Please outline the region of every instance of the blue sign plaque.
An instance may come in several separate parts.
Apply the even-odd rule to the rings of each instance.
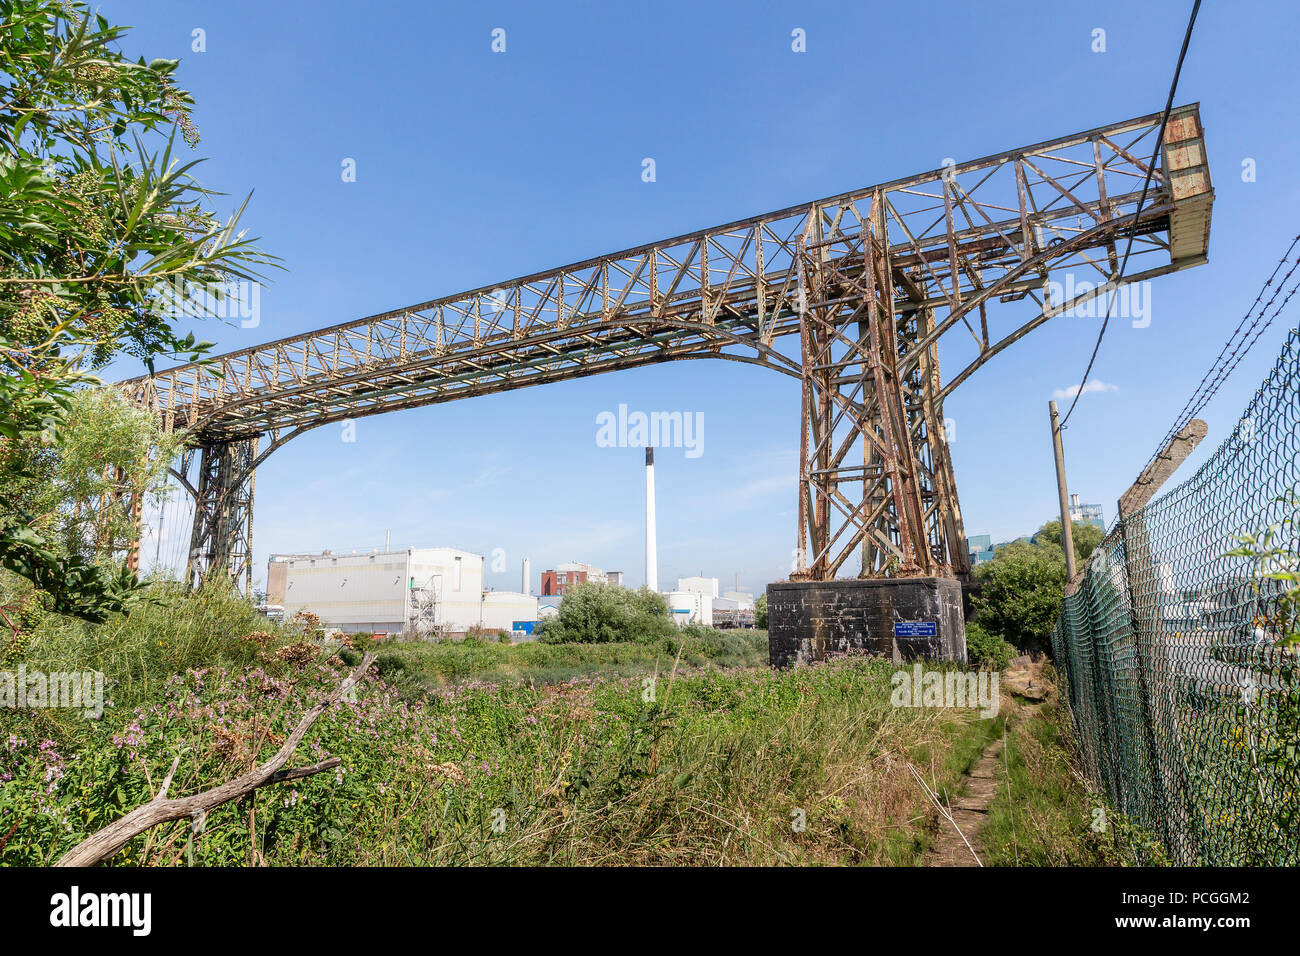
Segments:
[[[908,638],[917,637],[937,637],[937,622],[931,621],[894,621],[893,626],[894,637]]]

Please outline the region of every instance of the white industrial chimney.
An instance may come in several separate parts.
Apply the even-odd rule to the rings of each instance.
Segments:
[[[646,537],[645,568],[646,586],[651,591],[658,591],[657,574],[657,554],[653,447],[646,447]]]
[[[530,562],[529,558],[525,557],[522,563],[522,576],[521,593],[527,595],[531,595],[530,582]]]

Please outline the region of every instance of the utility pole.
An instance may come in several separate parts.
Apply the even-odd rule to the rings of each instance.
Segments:
[[[1067,573],[1067,583],[1074,578],[1076,572],[1072,528],[1072,520],[1069,512],[1068,497],[1057,403],[1053,399],[1049,404],[1049,408],[1053,442],[1062,529],[1062,546],[1065,554]]]

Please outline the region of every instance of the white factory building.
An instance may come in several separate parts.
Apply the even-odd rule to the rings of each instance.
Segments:
[[[754,596],[746,591],[733,590],[720,594],[718,579],[700,576],[678,578],[676,588],[665,595],[675,620],[682,625],[697,623],[712,627],[715,623],[715,613],[725,612],[723,620],[733,620],[739,612],[752,612],[754,607]]]
[[[283,606],[286,620],[302,609],[317,614],[324,625],[350,633],[402,633],[414,630],[425,634],[460,635],[475,627],[511,631],[515,623],[538,619],[538,598],[527,594],[483,589],[483,556],[449,547],[341,554],[331,553],[272,555],[268,565],[267,603]]]
[[[692,577],[678,578],[676,589],[666,592],[665,596],[674,619],[679,625],[698,624],[711,627],[713,623],[713,612],[714,602],[718,595],[718,578]]]

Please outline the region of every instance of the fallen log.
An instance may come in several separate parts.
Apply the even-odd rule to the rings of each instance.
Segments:
[[[308,709],[278,751],[265,763],[221,785],[188,797],[168,800],[167,793],[180,760],[177,756],[158,793],[151,800],[93,834],[63,855],[55,865],[60,867],[91,866],[113,855],[134,837],[162,823],[206,814],[210,809],[240,797],[264,786],[307,777],[337,766],[341,761],[335,757],[307,767],[282,769],[315,721],[330,707],[356,685],[375,659],[375,653],[367,652],[357,667],[327,696]]]

